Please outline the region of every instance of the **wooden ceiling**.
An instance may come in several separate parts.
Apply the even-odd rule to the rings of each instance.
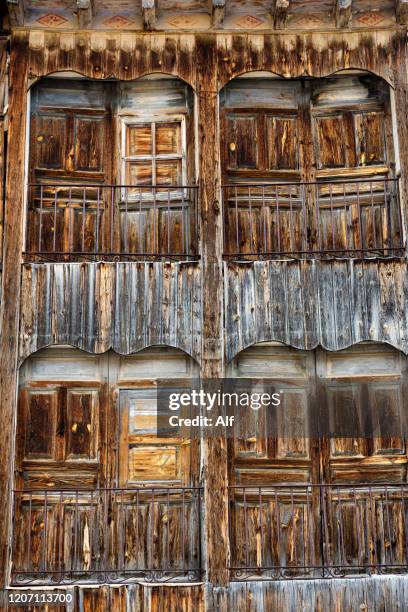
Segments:
[[[344,28],[380,28],[408,24],[408,0],[7,0],[10,25],[49,29],[63,29],[83,28],[99,30],[178,30],[197,31],[213,29],[247,31],[284,30],[322,30]]]

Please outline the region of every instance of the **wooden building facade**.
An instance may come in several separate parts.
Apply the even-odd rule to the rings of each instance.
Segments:
[[[1,586],[13,593],[47,589],[72,595],[72,610],[342,610],[405,609],[408,590],[408,457],[407,438],[408,272],[407,268],[408,142],[407,0],[206,1],[125,0],[120,3],[98,0],[9,0],[4,8],[0,60],[1,333],[0,370],[0,480],[4,510],[0,515]],[[158,380],[266,379],[282,391],[282,410],[272,435],[268,410],[253,413],[233,434],[197,438],[159,437],[156,426]],[[346,422],[348,435],[316,431],[327,413],[333,426]]]

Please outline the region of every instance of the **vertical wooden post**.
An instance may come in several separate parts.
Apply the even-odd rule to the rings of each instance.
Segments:
[[[9,84],[9,120],[5,220],[4,226],[3,267],[0,318],[0,421],[1,425],[0,448],[0,489],[2,500],[2,510],[0,514],[0,588],[4,586],[8,576],[11,526],[12,483],[16,413],[19,313],[21,274],[21,257],[23,242],[24,164],[25,146],[26,109],[28,76],[28,38],[25,32],[14,34],[11,40]]]
[[[399,152],[399,163],[401,174],[401,180],[400,191],[404,208],[403,212],[403,222],[406,233],[408,225],[408,127],[407,122],[400,119],[405,116],[408,105],[408,83],[407,70],[408,68],[406,59],[407,47],[405,33],[399,37],[398,44],[394,44],[394,55],[393,59],[394,73],[394,87],[395,113],[397,120],[397,125]]]
[[[204,380],[223,377],[223,284],[222,261],[222,209],[220,195],[219,129],[218,110],[216,36],[209,35],[197,36],[198,104],[200,184],[202,279],[203,305],[202,348],[202,362],[201,375]],[[207,575],[206,608],[220,610],[227,609],[225,588],[228,582],[229,545],[228,530],[227,446],[225,436],[207,438],[203,442],[204,478],[204,558]]]

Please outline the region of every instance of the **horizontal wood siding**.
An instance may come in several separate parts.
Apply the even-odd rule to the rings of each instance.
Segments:
[[[408,353],[408,295],[407,262],[399,260],[387,262],[350,260],[326,262],[320,261],[273,261],[242,263],[225,263],[225,310],[226,356],[228,361],[244,349],[253,344],[266,341],[279,341],[296,348],[309,350],[319,346],[331,351],[339,350],[363,341],[385,342]]]
[[[112,264],[106,263],[86,264],[32,264],[23,266],[21,317],[20,356],[21,361],[34,352],[49,345],[68,344],[92,353],[102,353],[112,348],[120,354],[131,354],[151,345],[168,345],[181,349],[199,361],[201,349],[200,335],[201,319],[200,280],[199,267],[195,264],[171,263],[124,263]]]

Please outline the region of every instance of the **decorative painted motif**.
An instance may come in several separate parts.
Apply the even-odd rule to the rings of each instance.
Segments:
[[[377,12],[370,11],[365,13],[364,13],[358,17],[357,16],[357,21],[367,26],[373,27],[384,21],[384,17],[381,13]]]
[[[197,23],[197,19],[191,16],[187,15],[183,15],[172,18],[168,22],[168,24],[176,28],[190,28],[196,25]]]
[[[247,29],[254,29],[261,25],[261,24],[265,23],[265,21],[254,16],[250,15],[245,15],[236,21],[235,24],[236,25],[242,28]]]
[[[299,26],[303,28],[311,28],[318,27],[323,24],[323,20],[317,16],[305,15],[303,16],[302,16],[294,22],[297,26]]]
[[[60,15],[51,13],[48,13],[40,18],[36,20],[36,21],[42,25],[49,27],[57,27],[65,23],[67,23],[68,20],[64,17]]]
[[[120,15],[116,15],[107,19],[103,22],[106,26],[114,28],[121,28],[130,26],[133,22],[133,20],[132,20]]]

